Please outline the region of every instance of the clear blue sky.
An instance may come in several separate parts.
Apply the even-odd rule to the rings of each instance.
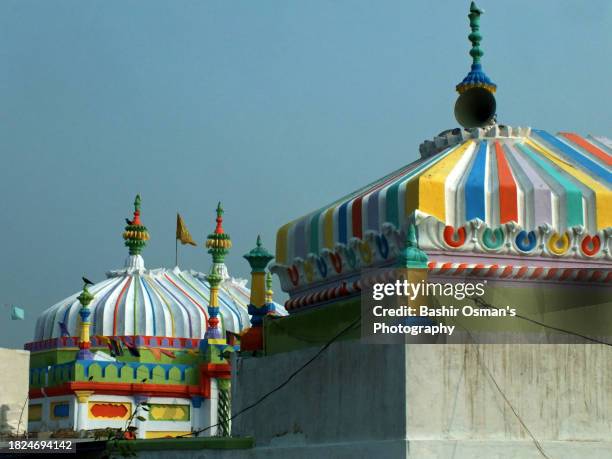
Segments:
[[[8,308],[0,316],[0,347],[18,347],[32,339],[34,321],[39,312],[80,288],[82,275],[102,281],[105,271],[121,267],[127,252],[120,237],[136,192],[143,194],[143,220],[152,235],[144,256],[148,268],[173,265],[175,212],[179,210],[199,243],[213,227],[215,203],[221,199],[226,207],[226,228],[235,242],[227,264],[234,275],[248,276],[248,266],[240,256],[252,247],[258,232],[271,250],[278,226],[417,158],[419,143],[456,124],[452,115],[455,85],[468,72],[468,1],[224,1],[51,1],[0,1],[0,304],[16,304],[26,308],[28,321],[8,322]],[[612,4],[609,0],[572,0],[504,1],[483,0],[484,67],[498,86],[498,120],[504,123],[611,136]],[[207,271],[210,262],[202,247],[182,249],[182,266]]]

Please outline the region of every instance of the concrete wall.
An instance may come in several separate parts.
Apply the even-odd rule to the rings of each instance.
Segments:
[[[594,458],[612,457],[612,349],[608,345],[567,345],[427,345],[406,347],[407,436],[413,457],[456,457],[543,458],[526,428],[539,443],[547,455],[556,458]],[[516,412],[526,427],[522,425],[512,409]]]
[[[402,347],[366,345],[353,341],[334,344],[288,384],[259,405],[236,419],[232,427],[233,436],[255,436],[258,449],[263,449],[272,457],[341,457],[364,458],[379,457],[382,450],[395,457],[405,457],[405,440],[406,418],[404,398],[405,390],[405,358]],[[232,395],[233,413],[251,403],[286,379],[289,375],[317,352],[318,347],[262,358],[238,359],[234,367],[236,371]]]
[[[258,446],[251,456],[240,455],[235,457],[260,457],[255,451],[265,452],[272,457],[375,457],[405,457],[422,459],[435,458],[544,458],[511,408],[509,402],[548,457],[592,459],[612,456],[612,348],[599,345],[392,345],[386,346],[364,345],[357,342],[335,343],[316,361],[285,387],[234,421],[233,431],[237,435],[254,435]],[[263,358],[238,360],[232,410],[238,411],[278,384],[315,353],[316,348]]]
[[[0,348],[0,433],[16,433],[18,429],[22,434],[27,428],[27,419],[28,415],[27,404],[27,399],[29,387],[29,351],[8,349]]]

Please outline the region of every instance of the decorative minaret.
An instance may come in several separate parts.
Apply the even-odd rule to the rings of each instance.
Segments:
[[[79,312],[81,320],[81,326],[79,344],[79,350],[77,354],[77,360],[89,360],[93,359],[93,355],[90,351],[90,324],[89,319],[91,312],[88,306],[95,297],[88,291],[87,284],[85,282],[82,292],[77,298],[82,306]]]
[[[149,234],[146,227],[141,223],[140,216],[140,210],[141,200],[140,195],[137,195],[134,202],[134,211],[132,220],[126,219],[127,225],[123,234],[125,244],[129,249],[129,256],[126,262],[126,268],[144,269],[144,261],[141,255],[142,250],[146,246],[146,242],[149,238]]]
[[[249,312],[252,316],[251,323],[254,326],[261,326],[264,317],[268,311],[266,296],[266,268],[268,263],[275,257],[262,246],[261,237],[258,235],[256,243],[256,247],[246,254],[244,256],[251,268],[252,281],[250,299]]]
[[[469,53],[472,58],[472,63],[470,71],[462,81],[456,85],[456,90],[460,95],[455,106],[455,116],[458,122],[466,128],[482,127],[495,124],[495,116],[496,104],[494,94],[497,88],[496,84],[487,76],[482,67],[481,60],[484,53],[480,46],[482,38],[480,31],[480,18],[484,11],[480,9],[472,1],[469,16],[471,32],[468,37],[472,45]]]
[[[256,247],[243,256],[248,261],[251,268],[251,286],[250,303],[248,307],[248,311],[251,316],[251,323],[252,327],[245,332],[241,339],[241,350],[258,350],[263,349],[263,336],[262,329],[263,319],[270,309],[271,302],[266,299],[266,268],[268,263],[275,257],[262,246],[261,237],[257,236]],[[268,289],[271,290],[271,284]]]
[[[222,225],[223,221],[222,215],[224,211],[219,201],[216,211],[217,215],[216,222],[216,227],[213,233],[209,234],[206,241],[206,245],[208,252],[212,256],[213,262],[210,272],[207,277],[210,288],[210,297],[208,309],[209,316],[205,338],[211,344],[225,344],[225,339],[221,334],[219,327],[219,317],[218,294],[219,286],[226,276],[227,270],[224,263],[224,259],[232,245],[230,236],[224,232]]]

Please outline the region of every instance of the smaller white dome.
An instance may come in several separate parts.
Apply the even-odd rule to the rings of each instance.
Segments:
[[[200,339],[204,337],[208,315],[207,308],[210,292],[205,274],[194,271],[183,271],[177,267],[171,270],[163,268],[149,270],[145,269],[141,256],[130,256],[124,269],[110,272],[107,279],[88,288],[95,297],[90,305],[91,336],[156,336]],[[222,330],[238,333],[251,325],[248,309],[250,293],[245,280],[231,278],[227,276],[220,286],[219,305]],[[78,336],[80,323],[79,312],[81,306],[77,298],[78,292],[44,311],[37,320],[35,332],[35,342],[61,336],[59,322],[64,322],[71,336]],[[275,309],[281,314],[286,314],[284,308],[277,304]]]

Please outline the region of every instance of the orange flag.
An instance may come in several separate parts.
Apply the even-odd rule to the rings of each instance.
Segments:
[[[188,244],[195,246],[197,245],[192,238],[180,215],[181,214],[177,214],[176,238],[176,239],[180,241],[183,245]]]

